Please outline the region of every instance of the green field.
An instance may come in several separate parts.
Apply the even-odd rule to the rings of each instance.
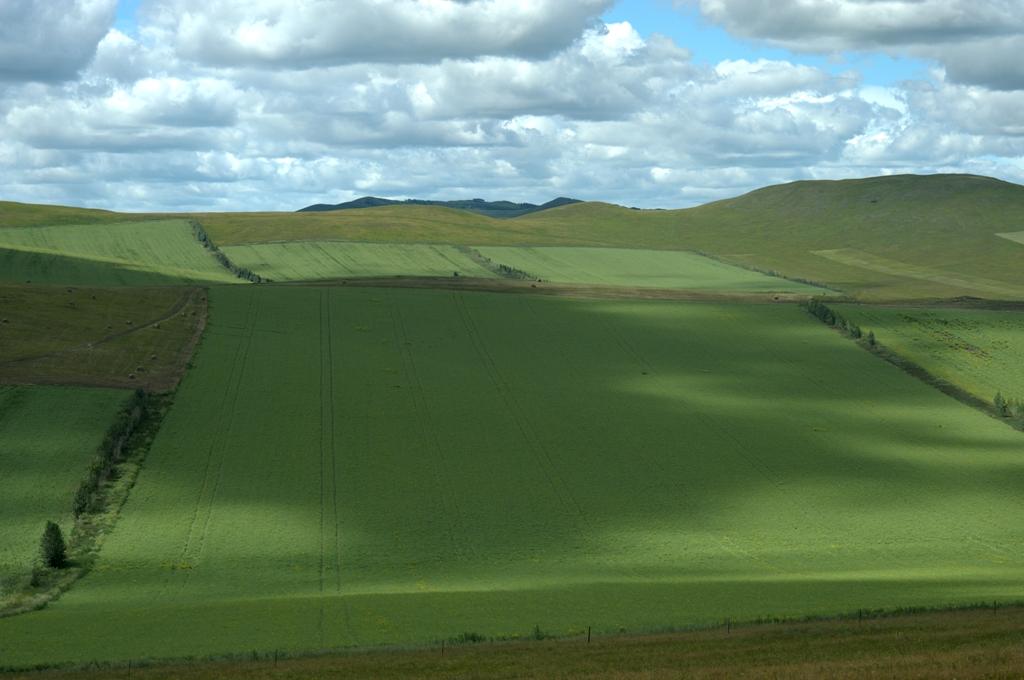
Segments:
[[[126,393],[118,390],[76,388],[0,386],[0,479],[2,486],[0,503],[0,602],[26,580],[38,556],[39,543],[46,520],[57,521],[67,533],[72,525],[71,511],[73,496],[115,414],[125,399]]]
[[[551,247],[478,247],[478,251],[495,263],[510,266],[537,278],[553,282],[598,284],[611,286],[675,288],[700,290],[704,289],[755,292],[824,293],[822,289],[743,269],[688,252],[606,248]]]
[[[338,240],[451,244],[474,246],[584,246],[701,251],[733,263],[818,282],[867,300],[941,298],[965,295],[1002,299],[1024,298],[1024,271],[1018,246],[999,236],[1024,231],[1024,186],[972,175],[903,175],[839,181],[806,181],[764,188],[739,197],[684,210],[637,210],[596,202],[574,204],[502,221],[462,211],[426,206],[394,206],[321,213],[212,213],[199,216],[213,239],[221,246],[284,240]]]
[[[493,273],[453,246],[414,244],[392,244],[326,241],[298,241],[226,247],[221,249],[234,263],[275,281],[292,281],[356,277],[407,276],[452,276],[455,271],[461,276],[480,277],[495,277]]]
[[[537,626],[550,633],[631,631],[770,615],[797,616],[873,608],[1024,598],[1023,465],[1020,434],[905,375],[791,306],[604,301],[431,291],[246,286],[213,289],[210,328],[147,459],[144,471],[93,572],[47,610],[0,621],[0,665],[431,641],[472,631],[487,635],[526,636]]]
[[[1021,361],[1021,351],[1024,346],[1024,313],[1017,311],[982,310],[932,307],[928,308],[896,308],[855,305],[834,305],[842,315],[861,326],[864,331],[873,330],[881,343],[891,350],[924,368],[930,373],[989,402],[998,391],[1009,398],[1024,398],[1024,365]]]
[[[92,288],[25,285],[0,285],[0,384],[52,384],[142,388],[160,392],[173,388],[183,373],[205,317],[205,292],[200,289],[180,286],[148,288],[136,287],[106,287]]]
[[[26,228],[0,228],[0,264],[7,265],[0,270],[0,281],[86,285],[155,285],[171,282],[238,282],[216,259],[196,241],[188,221],[172,220],[82,225],[41,226]]]

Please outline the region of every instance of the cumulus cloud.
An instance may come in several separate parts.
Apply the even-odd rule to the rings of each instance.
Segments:
[[[447,58],[469,58],[482,55],[546,56],[569,45],[612,4],[611,0],[334,0],[154,0],[146,14],[153,30],[163,30],[183,55],[201,63],[225,66],[262,66],[280,68],[296,68],[366,62],[435,62]]]
[[[21,78],[0,83],[0,198],[135,210],[193,210],[293,209],[315,202],[336,202],[367,194],[437,198],[501,198],[542,201],[561,194],[649,207],[677,207],[730,196],[766,184],[802,179],[943,170],[990,172],[1011,180],[1023,180],[1024,130],[1018,115],[1024,93],[962,83],[950,70],[937,68],[929,80],[884,88],[863,85],[857,73],[837,73],[785,59],[730,59],[707,65],[667,36],[642,36],[628,22],[592,23],[605,2],[405,0],[358,0],[331,3],[337,14],[359,6],[369,36],[377,13],[403,13],[395,29],[408,46],[379,41],[374,52],[362,35],[346,46],[342,24],[308,19],[320,2],[252,1],[250,14],[238,3],[149,0],[136,32],[106,31],[72,80]],[[204,42],[203,21],[233,37],[244,21],[266,21],[269,33],[256,52],[227,40],[223,51]],[[464,44],[451,43],[448,31],[416,33],[410,22],[426,9],[465,13]],[[510,15],[527,24],[561,19],[558,35],[534,44],[500,31]]]
[[[107,32],[113,21],[117,0],[4,0],[0,5],[0,81],[57,81],[70,79],[92,59],[99,42]]]
[[[1024,13],[1018,0],[774,0],[769,3],[758,0],[689,0],[689,4],[697,5],[705,17],[739,36],[758,39],[793,50],[826,53],[846,51],[881,51],[893,55],[922,57],[940,61],[953,81],[1002,89],[1024,89],[1024,66],[1018,58],[1024,47]]]

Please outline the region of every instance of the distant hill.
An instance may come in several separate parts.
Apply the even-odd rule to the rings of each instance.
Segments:
[[[397,200],[367,196],[355,200],[337,204],[315,204],[301,209],[296,212],[320,212],[357,209],[399,205],[437,206],[463,210],[495,218],[511,218],[562,206],[582,202],[576,199],[560,197],[540,205],[528,203],[516,203],[508,201],[487,201],[480,199],[445,201],[418,199]]]

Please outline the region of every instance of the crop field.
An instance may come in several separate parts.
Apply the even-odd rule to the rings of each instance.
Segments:
[[[930,373],[990,402],[997,391],[1010,398],[1024,398],[1024,365],[1021,361],[1021,351],[1024,346],[1024,313],[1017,311],[980,310],[932,307],[926,308],[896,308],[856,305],[834,305],[842,315],[860,325],[864,331],[873,330],[882,344],[924,368]]]
[[[824,284],[864,300],[929,299],[966,295],[1013,300],[1024,288],[1024,273],[1018,246],[999,236],[1024,231],[1024,187],[988,178],[966,175],[903,176],[836,181],[810,181],[767,187],[742,196],[682,210],[635,210],[599,202],[578,203],[504,220],[434,206],[394,206],[320,213],[212,213],[198,216],[215,242],[222,246],[285,240],[335,240],[448,244],[470,246],[558,246],[632,248],[708,252],[720,260]]]
[[[51,520],[60,523],[66,532],[71,528],[72,498],[110,423],[126,398],[125,391],[85,388],[0,386],[0,464],[2,488],[0,501],[0,601],[27,579],[38,554],[40,538],[46,521]]]
[[[205,321],[206,293],[197,288],[177,287],[138,288],[90,288],[24,285],[20,286],[0,286],[0,383],[85,385],[166,390],[177,384]]]
[[[392,244],[328,241],[299,241],[223,247],[223,251],[236,265],[247,268],[275,281],[295,281],[352,277],[397,276],[451,276],[457,271],[460,276],[481,277],[495,277],[493,273],[453,246],[417,244]]]
[[[0,248],[0,284],[23,284],[105,286],[141,286],[182,285],[181,279],[153,272],[131,268],[117,263],[100,261],[78,257],[69,257],[30,251]]]
[[[230,283],[239,281],[215,260],[197,241],[188,222],[184,220],[109,223],[105,224],[48,226],[23,228],[0,228],[0,248],[8,254],[0,255],[0,262],[6,262],[12,266],[0,270],[0,280],[18,283],[47,283],[79,285],[157,284],[171,282],[215,282]],[[82,278],[91,273],[97,276],[96,281]],[[67,271],[64,266],[68,259],[75,260]]]
[[[606,248],[551,247],[478,247],[477,251],[497,264],[503,264],[527,273],[532,277],[554,282],[599,284],[615,286],[729,290],[734,291],[767,292],[823,293],[823,289],[751,271],[688,252]]]
[[[939,393],[832,332],[793,306],[585,300],[420,290],[236,286],[212,289],[210,327],[146,461],[145,468],[93,572],[56,603],[42,611],[0,621],[0,665],[398,643],[420,644],[470,631],[489,636],[528,636],[536,627],[548,633],[637,631],[720,621],[1024,598],[1023,469],[1020,434]]]

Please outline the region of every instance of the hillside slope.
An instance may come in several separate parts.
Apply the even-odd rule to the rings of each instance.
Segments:
[[[682,210],[636,210],[599,202],[574,203],[506,220],[446,207],[408,204],[324,212],[284,213],[197,213],[213,240],[222,246],[300,240],[327,240],[491,246],[581,246],[701,251],[725,261],[827,285],[867,300],[968,296],[1024,300],[1024,186],[972,175],[903,175],[839,181],[804,181],[765,188],[731,199]],[[46,208],[54,211],[50,223],[75,219],[72,209]],[[45,219],[43,214],[19,214],[15,223]],[[0,223],[9,225],[9,204],[0,204]],[[89,215],[88,219],[118,219],[117,214]]]

